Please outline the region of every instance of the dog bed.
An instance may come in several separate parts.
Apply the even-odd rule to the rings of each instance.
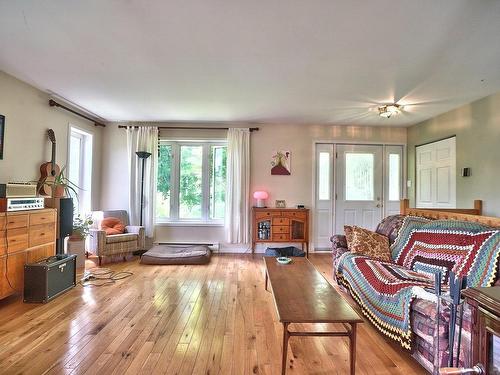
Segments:
[[[141,264],[170,265],[184,265],[205,264],[209,263],[211,255],[210,249],[205,245],[181,246],[156,245],[141,256]]]

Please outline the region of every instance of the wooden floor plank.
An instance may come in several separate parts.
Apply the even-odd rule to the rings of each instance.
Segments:
[[[245,254],[241,255],[215,255],[208,266],[144,266],[136,260],[105,265],[116,271],[129,270],[135,275],[110,286],[91,288],[77,287],[45,305],[23,304],[19,297],[10,297],[0,302],[0,374],[191,374],[196,375],[257,374],[274,375],[280,373],[281,363],[282,326],[277,320],[272,294],[265,289],[262,256]],[[344,374],[348,372],[348,344],[344,338],[294,337],[290,340],[286,374]],[[404,351],[376,331],[369,322],[359,325],[357,374],[425,374],[424,370]],[[310,258],[315,267],[335,286],[332,278],[331,255],[312,254]],[[331,325],[317,325],[316,329],[333,329]],[[346,296],[347,301],[357,308],[353,300]],[[87,260],[87,267],[93,266],[92,260]]]

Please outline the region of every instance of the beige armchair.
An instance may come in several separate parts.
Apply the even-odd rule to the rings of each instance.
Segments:
[[[90,237],[89,252],[98,256],[100,266],[102,261],[102,256],[122,255],[123,257],[136,251],[145,249],[145,229],[141,226],[133,226],[129,225],[129,219],[127,211],[123,210],[111,210],[107,211],[94,211],[92,214],[94,228],[90,230]],[[100,223],[102,219],[108,217],[115,217],[121,220],[125,225],[125,234],[107,235],[105,231],[100,229]]]

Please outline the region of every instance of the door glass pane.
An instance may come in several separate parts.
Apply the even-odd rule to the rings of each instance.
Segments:
[[[374,155],[369,153],[345,153],[345,194],[346,200],[365,201],[370,201],[374,200]]]
[[[156,216],[160,218],[169,218],[170,216],[171,183],[172,159],[172,145],[160,145],[159,148],[158,171],[156,201]]]
[[[202,209],[201,205],[202,199],[202,146],[181,146],[180,153],[180,166],[179,201],[179,217],[182,219],[200,219],[202,216]]]
[[[225,202],[226,180],[226,158],[227,160],[226,146],[212,146],[211,151],[210,199],[210,215],[211,219],[223,219],[225,214]]]
[[[319,200],[330,200],[330,153],[326,152],[319,152],[318,179],[318,196]]]
[[[390,154],[389,157],[389,200],[396,201],[400,199],[400,154]]]

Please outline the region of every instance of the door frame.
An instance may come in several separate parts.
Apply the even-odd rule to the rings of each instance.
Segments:
[[[383,155],[385,156],[386,146],[402,146],[402,156],[401,161],[402,167],[401,171],[402,187],[401,193],[402,199],[407,198],[407,144],[400,142],[377,142],[363,141],[341,140],[331,141],[333,140],[314,140],[312,143],[312,194],[311,201],[312,221],[314,228],[313,232],[310,238],[312,252],[331,252],[331,247],[325,248],[320,248],[316,249],[316,239],[317,217],[316,209],[317,187],[317,170],[316,149],[318,144],[329,144],[333,146],[333,160],[331,176],[332,196],[331,205],[332,219],[329,226],[332,235],[335,235],[336,219],[335,213],[337,208],[335,197],[337,193],[336,184],[337,158],[337,146],[342,145],[383,146]],[[385,179],[386,165],[384,156],[384,160],[382,168],[383,172],[383,185],[385,185]],[[385,186],[382,186],[383,197],[385,198]],[[386,208],[384,203],[383,218],[385,213]]]

